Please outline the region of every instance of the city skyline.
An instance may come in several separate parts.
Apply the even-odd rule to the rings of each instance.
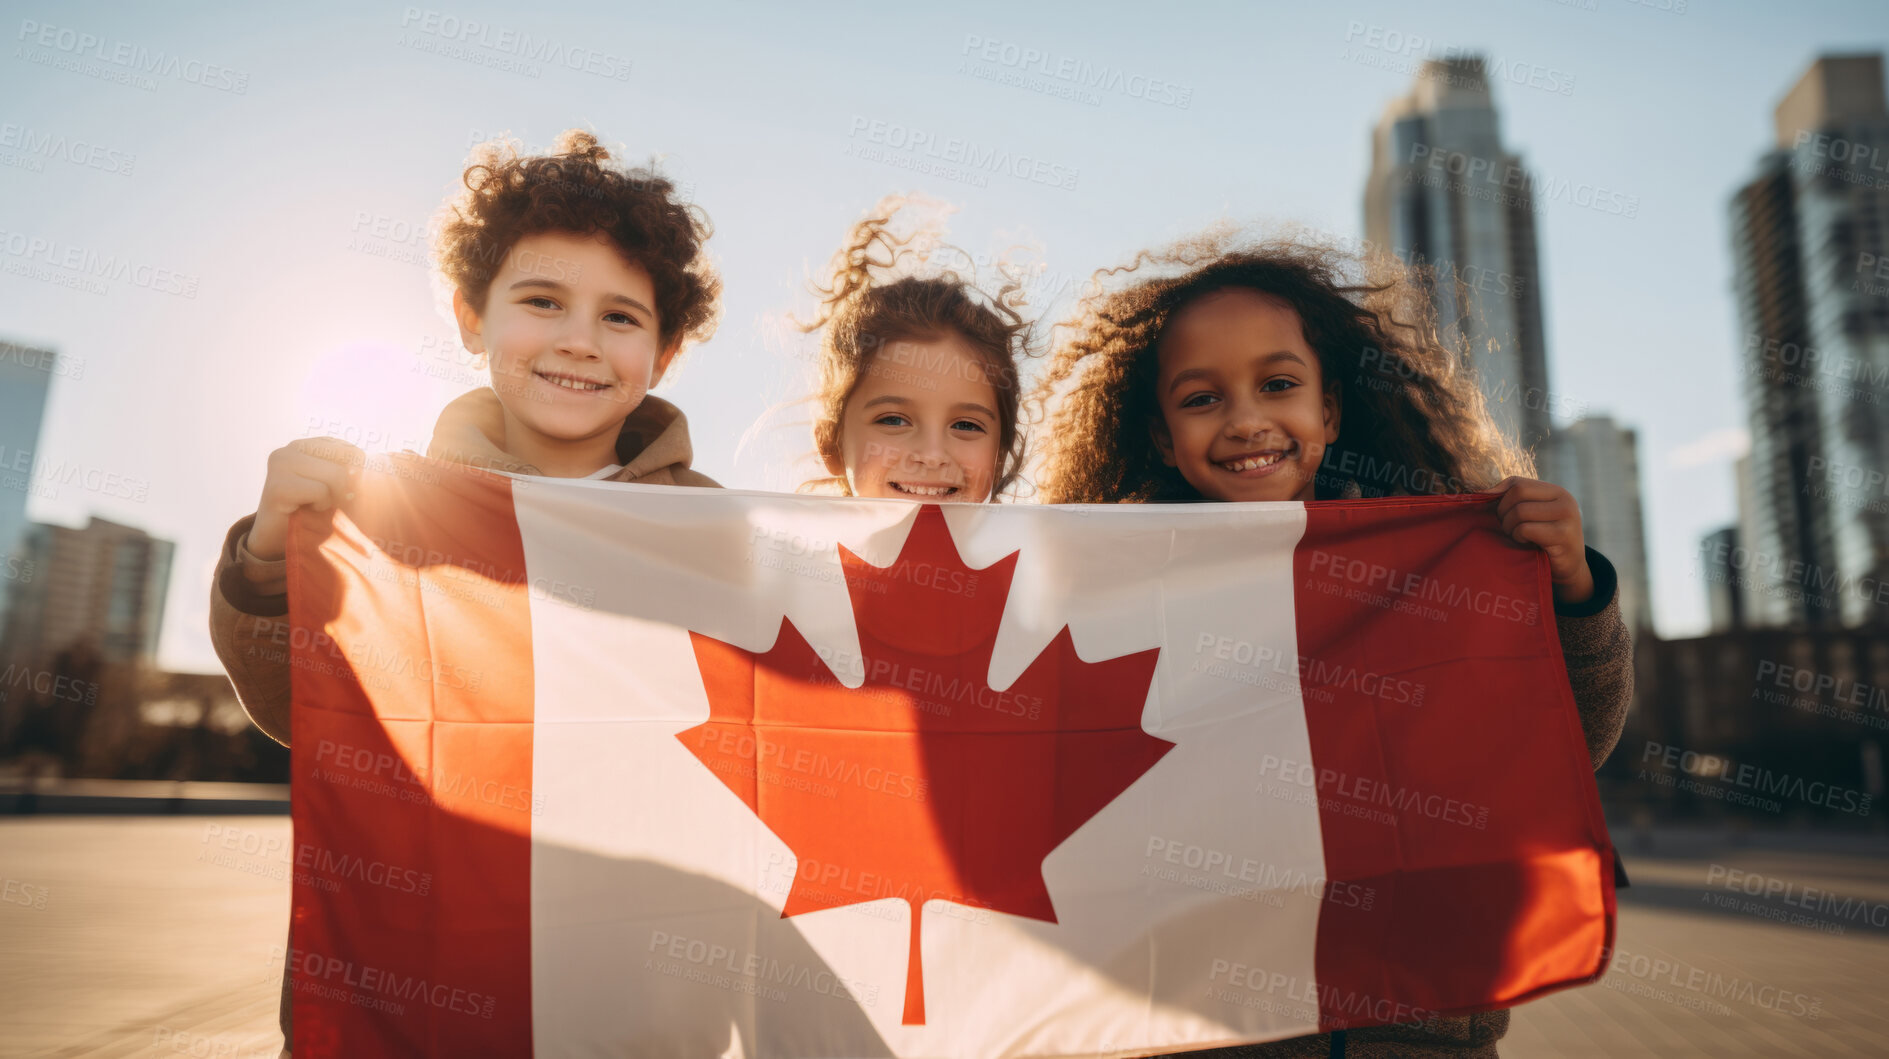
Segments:
[[[480,378],[454,348],[424,267],[424,226],[475,140],[506,130],[539,147],[568,125],[592,126],[638,161],[654,152],[714,219],[729,293],[722,331],[661,392],[691,415],[701,467],[730,485],[790,489],[807,444],[803,416],[777,407],[802,393],[805,358],[782,324],[849,222],[886,191],[922,190],[957,203],[951,236],[980,256],[1026,241],[1043,248],[1042,292],[1067,295],[1094,270],[1225,217],[1267,219],[1352,235],[1372,124],[1426,58],[1475,52],[1489,57],[1505,142],[1535,173],[1550,393],[1639,430],[1656,611],[1664,636],[1705,630],[1697,540],[1735,517],[1730,466],[1745,440],[1725,203],[1769,142],[1771,109],[1819,53],[1881,50],[1883,39],[1856,39],[1867,5],[1839,3],[1806,11],[1593,11],[1542,3],[1491,29],[1485,5],[1462,3],[1413,19],[1393,4],[1364,4],[1347,13],[1221,11],[1222,32],[1184,47],[1128,33],[1109,15],[1079,24],[1048,14],[971,6],[832,30],[780,12],[745,11],[755,30],[718,48],[717,13],[664,11],[597,38],[599,52],[627,60],[622,70],[500,71],[500,50],[445,35],[439,19],[351,8],[306,15],[298,33],[257,34],[239,11],[166,19],[78,5],[28,19],[190,58],[220,74],[129,83],[40,63],[65,54],[14,25],[27,58],[4,68],[12,106],[0,115],[0,225],[11,244],[0,280],[0,335],[59,352],[81,373],[55,378],[42,445],[48,459],[83,471],[28,505],[33,520],[80,525],[93,512],[179,543],[160,662],[173,669],[214,669],[205,631],[209,570],[224,527],[253,508],[267,452],[300,435],[331,432],[374,448],[424,447],[434,411]],[[914,132],[941,142],[964,137],[1077,174],[1075,191],[996,171],[957,181],[923,177]],[[1057,77],[1065,59],[1127,72],[1144,91],[1074,89]],[[548,15],[533,29],[553,40],[584,41],[596,14]],[[92,469],[143,485],[142,503],[85,488]],[[475,5],[453,15],[503,27],[516,16]],[[767,87],[790,78],[797,88],[792,112]],[[85,267],[113,256],[134,266],[120,274]],[[1627,268],[1659,282],[1623,284]]]

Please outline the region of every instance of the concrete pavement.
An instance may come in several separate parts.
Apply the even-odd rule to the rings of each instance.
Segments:
[[[134,1056],[205,1056],[271,1059],[277,1054],[276,1010],[287,918],[289,822],[281,817],[67,817],[0,817],[0,1055],[98,1059]],[[1889,849],[1845,840],[1741,841],[1723,836],[1680,834],[1654,838],[1644,851],[1623,835],[1633,887],[1622,893],[1617,959],[1603,982],[1522,1005],[1500,1050],[1505,1057],[1758,1056],[1881,1056],[1889,1046]]]

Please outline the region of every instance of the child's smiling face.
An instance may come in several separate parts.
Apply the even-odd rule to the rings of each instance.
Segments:
[[[1326,391],[1318,357],[1307,343],[1298,313],[1281,302],[1246,288],[1228,288],[1198,297],[1173,314],[1158,344],[1157,403],[1162,417],[1151,430],[1164,462],[1175,469],[1206,499],[1220,501],[1274,501],[1314,499],[1314,480],[1326,447],[1337,439],[1340,409],[1336,393]]]
[[[646,268],[625,258],[605,236],[546,231],[522,237],[514,244],[490,286],[483,310],[474,311],[457,295],[455,305],[467,347],[488,354],[493,385],[505,409],[508,447],[518,455],[534,454],[553,466],[561,461],[545,455],[581,447],[588,461],[592,450],[604,453],[606,465],[623,420],[640,405],[673,356],[676,347],[663,348],[652,280]]]
[[[944,502],[982,502],[990,498],[1000,449],[1000,423],[996,390],[986,375],[985,360],[957,333],[932,339],[892,341],[869,358],[840,415],[840,462],[828,461],[829,472],[845,478],[852,496]]]

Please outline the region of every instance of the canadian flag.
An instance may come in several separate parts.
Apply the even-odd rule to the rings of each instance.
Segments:
[[[1599,977],[1614,926],[1613,859],[1556,636],[1546,559],[1499,534],[1491,495],[1305,503],[1092,507],[937,505],[513,477],[401,457],[372,472],[342,512],[297,518],[290,547],[296,860],[290,959],[296,1056],[1148,1056],[1495,1008]]]

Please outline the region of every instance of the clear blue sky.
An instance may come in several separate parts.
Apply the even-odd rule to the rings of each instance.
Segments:
[[[789,487],[807,443],[798,412],[770,408],[797,395],[803,365],[778,326],[848,223],[886,192],[922,191],[957,204],[951,236],[979,254],[1023,240],[1040,243],[1052,288],[1220,218],[1293,222],[1361,236],[1360,195],[1376,116],[1411,83],[1401,54],[1373,45],[1421,37],[1432,50],[1480,50],[1572,92],[1505,83],[1496,90],[1507,140],[1539,174],[1603,186],[1639,198],[1633,219],[1551,202],[1540,217],[1552,387],[1564,399],[1638,427],[1658,621],[1667,636],[1697,631],[1705,620],[1695,541],[1734,515],[1729,463],[1744,425],[1723,204],[1771,141],[1771,108],[1817,53],[1889,47],[1889,9],[1878,0],[1782,4],[1690,0],[1682,13],[1623,1],[1475,0],[1422,6],[1361,1],[1339,7],[1280,3],[823,5],[263,5],[125,7],[73,2],[12,9],[0,71],[0,335],[49,343],[85,367],[54,385],[40,457],[149,482],[143,503],[67,485],[31,503],[34,518],[78,524],[89,512],[143,526],[179,544],[160,661],[178,669],[214,669],[205,629],[209,573],[224,527],[254,506],[269,450],[310,432],[367,438],[383,449],[424,443],[437,408],[473,376],[447,349],[420,243],[396,240],[431,215],[477,137],[507,131],[539,149],[564,127],[585,125],[638,158],[657,153],[712,216],[727,287],[723,328],[661,392],[690,414],[700,467],[731,486]],[[852,155],[875,121],[1027,155],[1076,174],[1073,191],[995,173],[978,187]],[[1092,101],[1064,99],[962,71],[972,40],[999,42],[1188,89],[1185,110],[1108,90]],[[94,293],[24,274],[68,253],[132,260],[140,269]],[[540,62],[534,74],[495,67],[518,36],[593,53],[589,71]],[[46,158],[14,145],[25,129],[105,151]],[[131,85],[94,75],[155,65]],[[442,35],[481,23],[463,44]]]

